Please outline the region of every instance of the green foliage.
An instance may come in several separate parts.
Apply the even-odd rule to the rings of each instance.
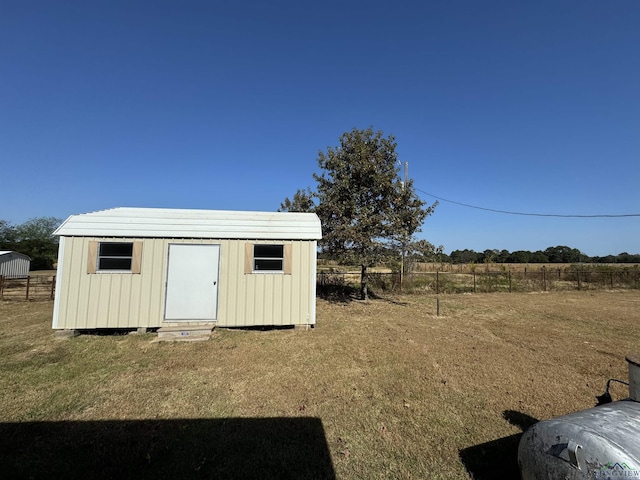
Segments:
[[[5,220],[0,220],[0,250],[10,250],[19,252],[28,255],[31,259],[31,270],[52,269],[57,256],[58,244],[57,238],[52,235],[53,231],[60,225],[61,220],[53,217],[41,217],[31,219],[24,223],[15,227]]]
[[[458,264],[475,263],[479,263],[481,254],[469,249],[462,250],[455,250],[451,252],[450,256],[451,262]]]
[[[313,212],[315,209],[315,204],[313,200],[313,193],[308,188],[305,190],[299,190],[294,194],[293,199],[285,198],[284,202],[280,204],[279,212]]]
[[[589,257],[577,249],[564,246],[547,247],[544,251],[538,251],[534,252],[519,250],[511,253],[506,250],[486,250],[481,253],[468,249],[452,251],[449,257],[450,263],[461,264],[473,262],[478,263],[556,263],[560,264],[579,263],[604,263],[608,264],[613,263],[640,263],[640,254],[629,254],[625,252],[615,255],[610,255],[603,257]]]
[[[414,271],[417,262],[423,262],[436,261],[441,257],[443,246],[436,247],[428,241],[422,239],[415,241],[411,241],[406,245],[401,245],[400,248],[404,248],[405,255],[404,264],[404,272],[409,273]],[[400,267],[395,269],[391,270],[400,272]],[[402,262],[397,262],[398,266]]]
[[[381,132],[374,133],[371,129],[360,131],[355,129],[340,136],[340,145],[336,148],[328,147],[326,153],[320,151],[318,157],[318,164],[322,171],[320,175],[314,174],[314,179],[318,182],[317,195],[319,204],[316,210],[323,224],[323,249],[347,261],[367,267],[382,262],[385,255],[383,239],[387,238],[394,229],[397,219],[391,215],[393,200],[399,196],[401,188],[396,165],[397,157],[395,150],[396,145],[393,137],[383,138]]]
[[[630,254],[626,252],[623,252],[617,255],[610,255],[603,257],[592,257],[590,260],[597,263],[640,263],[640,254]]]
[[[509,255],[507,262],[510,263],[527,263],[531,262],[532,254],[531,252],[519,250],[514,252]]]
[[[298,190],[291,201],[288,197],[279,208],[284,211],[314,211],[322,221],[323,237],[320,243],[323,255],[342,262],[361,266],[361,299],[367,299],[367,268],[384,262],[392,254],[399,257],[410,248],[415,233],[419,231],[424,219],[433,212],[436,204],[424,209],[425,204],[416,194],[412,182],[402,182],[399,175],[395,138],[391,135],[385,137],[381,131],[374,132],[371,127],[364,130],[353,129],[340,136],[338,146],[327,148],[326,152],[320,151],[317,160],[322,173],[312,175],[317,183],[316,191]]]
[[[509,280],[508,273],[504,272],[493,272],[489,273],[485,273],[478,276],[477,281],[477,286],[480,291],[488,292],[505,291],[509,291]]]
[[[550,263],[565,263],[580,262],[582,255],[580,251],[576,249],[572,249],[566,246],[548,247],[544,252],[548,259]]]
[[[367,299],[367,268],[383,261],[391,248],[406,247],[425,219],[432,211],[432,207],[424,209],[424,202],[417,197],[410,181],[405,186],[399,177],[395,138],[391,135],[384,138],[382,131],[374,132],[372,128],[360,130],[355,129],[340,136],[340,144],[337,148],[328,147],[326,152],[319,152],[318,164],[323,173],[314,175],[317,185],[316,196],[318,200],[316,211],[323,224],[323,238],[321,245],[328,253],[344,261],[360,265],[362,270],[361,298]]]
[[[325,300],[341,302],[348,301],[356,297],[358,290],[352,283],[348,281],[344,272],[343,274],[332,267],[318,272],[316,286],[317,295]]]
[[[15,244],[17,236],[16,228],[14,227],[8,222],[4,220],[0,220],[0,250],[12,250],[12,248],[7,247]]]
[[[373,272],[368,274],[369,277],[368,282],[370,287],[376,292],[388,292],[397,291],[399,286],[399,275],[386,273]]]

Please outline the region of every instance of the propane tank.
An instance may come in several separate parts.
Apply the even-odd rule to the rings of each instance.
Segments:
[[[547,480],[610,479],[640,480],[640,355],[630,355],[626,357],[629,368],[629,398],[560,417],[536,423],[525,432],[520,440],[518,452],[518,461],[523,480],[543,479]]]

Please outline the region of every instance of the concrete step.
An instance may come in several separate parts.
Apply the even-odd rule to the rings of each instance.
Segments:
[[[162,327],[158,329],[157,334],[158,334],[157,341],[205,341],[209,339],[213,329],[214,329],[215,325],[190,325],[180,326]]]

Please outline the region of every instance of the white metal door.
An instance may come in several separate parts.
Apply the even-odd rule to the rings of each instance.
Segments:
[[[165,320],[170,321],[188,320],[207,321],[216,320],[218,288],[219,258],[220,245],[169,244],[169,249],[165,311]]]

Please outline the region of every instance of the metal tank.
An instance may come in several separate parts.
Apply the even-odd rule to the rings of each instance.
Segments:
[[[630,355],[626,357],[629,367],[629,398],[571,414],[536,423],[525,432],[520,440],[518,452],[518,462],[523,480],[546,480],[611,479],[640,480],[640,355]],[[597,399],[602,403],[612,402],[608,391],[611,380],[607,384],[607,391]]]

